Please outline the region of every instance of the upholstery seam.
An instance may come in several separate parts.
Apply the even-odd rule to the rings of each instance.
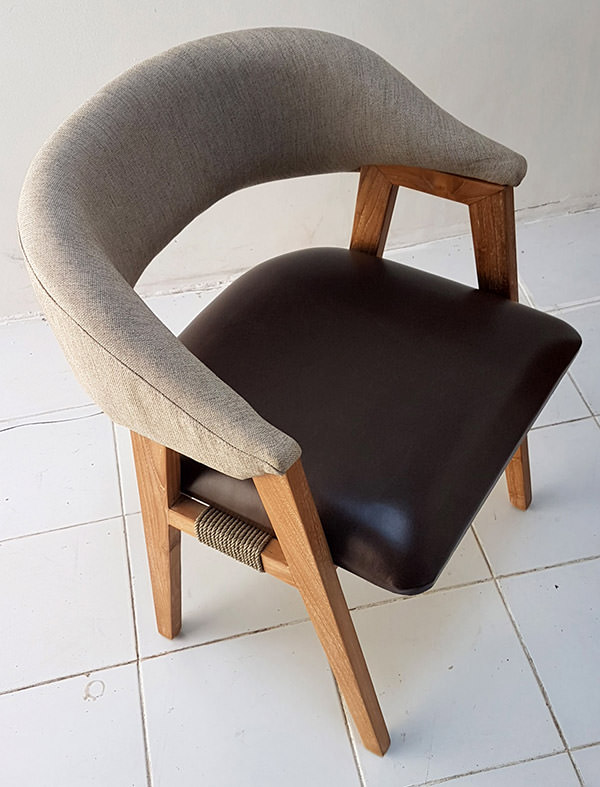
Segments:
[[[23,243],[19,232],[19,238],[25,261],[36,281],[44,292],[56,307],[88,337],[118,363],[134,375],[182,413],[188,417],[196,424],[230,448],[244,456],[263,462],[267,466],[272,468],[278,476],[282,472],[265,459],[249,453],[230,443],[192,415],[118,357],[94,337],[56,301],[39,278],[37,273],[31,264],[25,251]],[[250,407],[253,407],[236,391],[228,385],[228,387]],[[265,420],[273,429],[277,428]],[[215,375],[223,384],[227,384]],[[263,417],[256,413],[261,418]]]

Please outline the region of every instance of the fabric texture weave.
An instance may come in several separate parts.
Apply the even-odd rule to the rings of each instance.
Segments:
[[[262,418],[248,403],[200,362],[156,318],[132,288],[153,258],[196,216],[228,193],[260,182],[303,175],[354,170],[366,164],[419,166],[508,185],[518,185],[527,168],[523,157],[471,129],[440,108],[386,61],[355,42],[325,32],[283,28],[239,31],[186,43],[133,67],[103,88],[60,127],[33,160],[20,198],[19,217],[21,243],[37,295],[74,371],[91,396],[116,422],[235,478],[285,472],[302,453],[296,441]]]
[[[235,516],[214,507],[209,507],[195,519],[195,533],[200,542],[223,553],[260,572],[264,572],[261,556],[262,552],[272,538],[271,534]]]

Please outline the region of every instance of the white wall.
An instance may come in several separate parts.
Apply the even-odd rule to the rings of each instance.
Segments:
[[[354,38],[382,54],[442,106],[470,125],[526,155],[530,173],[515,195],[521,216],[529,217],[598,205],[600,188],[600,3],[595,0],[298,0],[88,0],[33,0],[18,2],[3,0],[0,9],[0,184],[0,261],[3,271],[0,288],[0,317],[35,308],[22,268],[15,227],[15,212],[20,186],[29,161],[43,141],[72,110],[110,79],[135,62],[180,42],[225,30],[254,26],[281,25],[322,28]],[[265,186],[230,197],[193,223],[155,263],[143,279],[146,290],[188,284],[200,277],[224,277],[269,255],[308,245],[347,243],[357,176],[339,175]],[[466,228],[464,207],[411,193],[399,198],[389,244],[392,248],[429,237],[454,234]]]

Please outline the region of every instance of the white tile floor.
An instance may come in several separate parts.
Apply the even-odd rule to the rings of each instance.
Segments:
[[[535,503],[526,515],[509,507],[502,483],[495,489],[434,589],[421,597],[401,599],[342,572],[342,579],[391,731],[393,747],[382,760],[357,745],[324,658],[295,591],[183,538],[184,631],[172,643],[157,635],[153,621],[137,498],[126,431],[113,427],[75,384],[46,324],[39,319],[16,321],[0,327],[3,384],[0,389],[0,668],[0,783],[9,787],[244,785],[364,785],[371,787],[447,784],[458,787],[571,787],[600,785],[600,614],[600,417],[600,285],[598,243],[600,210],[524,225],[518,231],[523,293],[534,305],[557,313],[584,334],[584,348],[531,434]],[[391,257],[469,282],[473,280],[469,240],[458,238],[397,252]],[[176,331],[216,293],[204,292],[150,298],[151,307]]]

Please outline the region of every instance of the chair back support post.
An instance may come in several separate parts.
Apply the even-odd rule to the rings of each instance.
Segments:
[[[518,286],[513,187],[504,187],[502,190],[471,203],[469,209],[479,289],[492,292],[514,301],[518,302]]]
[[[394,208],[398,187],[392,184],[386,176],[375,166],[361,167],[350,249],[379,256],[383,255],[385,245]]]

